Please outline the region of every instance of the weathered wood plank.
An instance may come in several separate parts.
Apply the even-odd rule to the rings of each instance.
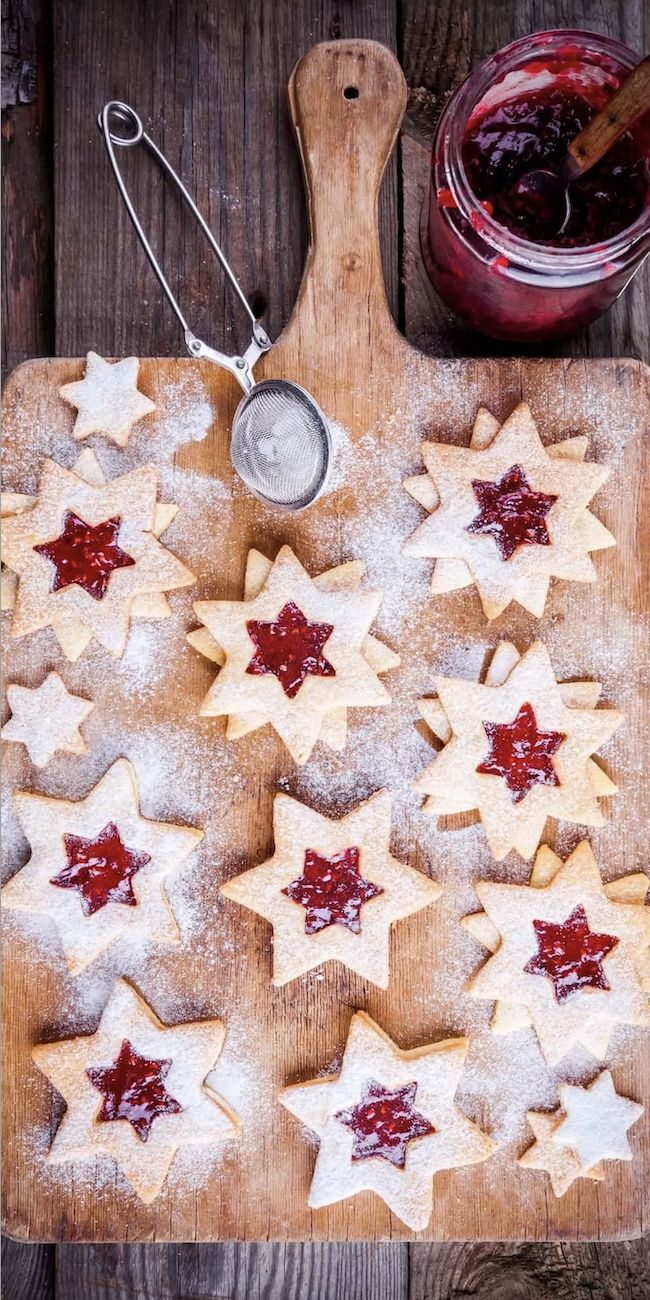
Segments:
[[[488,1296],[500,1300],[648,1300],[648,1278],[650,1274],[650,1246],[647,1239],[633,1242],[515,1245],[501,1245],[496,1243],[428,1245],[415,1244],[409,1247],[410,1271],[409,1300],[483,1300]]]
[[[8,1238],[2,1238],[2,1264],[3,1284],[2,1293],[4,1300],[55,1300],[55,1284],[54,1280],[55,1258],[55,1251],[53,1246],[29,1244],[15,1241]]]

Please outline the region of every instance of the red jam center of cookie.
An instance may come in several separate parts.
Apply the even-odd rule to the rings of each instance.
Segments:
[[[108,823],[96,837],[87,839],[73,834],[65,834],[63,838],[67,864],[50,883],[61,888],[78,890],[81,896],[82,910],[86,916],[90,916],[111,901],[133,906],[138,904],[132,885],[132,876],[150,861],[150,855],[129,850],[124,844],[115,823]]]
[[[305,851],[303,874],[281,892],[306,909],[305,934],[314,934],[333,924],[341,924],[353,933],[358,934],[361,928],[360,912],[363,904],[384,892],[382,888],[365,879],[359,872],[359,849],[351,847],[331,858],[325,857],[310,849]]]
[[[183,1109],[179,1102],[168,1093],[164,1085],[164,1081],[172,1064],[171,1060],[156,1060],[140,1055],[128,1040],[123,1040],[117,1060],[108,1067],[89,1067],[86,1073],[91,1082],[104,1098],[97,1119],[104,1121],[127,1119],[143,1143],[147,1141],[154,1120],[160,1115],[180,1113]]]
[[[525,972],[547,976],[553,983],[556,1000],[561,1003],[585,986],[608,991],[610,987],[602,967],[603,960],[619,942],[617,938],[604,933],[591,932],[584,907],[578,904],[564,923],[560,924],[534,919],[533,926],[537,937],[538,951],[524,968]]]
[[[489,754],[477,768],[476,772],[500,776],[504,779],[515,803],[520,802],[536,784],[559,787],[560,781],[552,761],[553,757],[566,737],[563,733],[539,730],[532,705],[524,702],[513,722],[504,724],[491,722],[483,723],[490,745]]]
[[[254,675],[273,674],[279,681],[286,695],[291,699],[295,698],[307,675],[326,677],[335,676],[335,670],[322,653],[323,647],[333,631],[333,625],[310,622],[294,602],[287,602],[274,622],[251,620],[245,626],[257,650],[247,668],[247,672]]]
[[[121,521],[119,516],[107,520],[95,526],[89,525],[71,511],[66,511],[63,530],[58,538],[33,548],[37,553],[45,556],[55,566],[51,590],[55,592],[73,584],[79,585],[95,599],[100,600],[105,596],[111,574],[114,570],[135,565],[135,560],[120,548],[117,542]]]
[[[359,1104],[336,1113],[335,1118],[353,1132],[354,1138],[352,1160],[358,1160],[374,1156],[379,1156],[401,1169],[405,1166],[408,1143],[413,1139],[435,1133],[435,1128],[414,1107],[417,1085],[414,1081],[392,1091],[373,1080],[369,1080]]]
[[[532,491],[522,466],[513,465],[495,482],[472,480],[472,486],[481,511],[467,527],[467,531],[474,534],[486,534],[493,537],[503,560],[509,560],[519,546],[536,544],[547,546],[551,544],[545,521],[550,510],[557,499],[556,495]]]

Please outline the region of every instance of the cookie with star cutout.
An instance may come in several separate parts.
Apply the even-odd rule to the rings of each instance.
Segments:
[[[271,723],[298,765],[306,763],[319,739],[339,751],[346,743],[348,708],[386,706],[391,700],[378,675],[399,664],[399,658],[368,631],[381,603],[381,593],[359,589],[364,566],[350,561],[311,579],[289,546],[284,545],[273,562],[254,549],[248,555],[243,601],[200,601],[193,607],[203,626],[188,635],[191,645],[220,666],[220,673],[200,708],[203,716],[228,716],[226,736],[233,740]]]
[[[515,600],[538,618],[543,614],[551,579],[592,583],[598,577],[590,553],[616,544],[612,535],[588,508],[593,497],[609,478],[608,467],[585,461],[587,438],[578,436],[545,447],[527,404],[521,402],[502,425],[484,408],[479,409],[469,447],[425,441],[422,451],[427,473],[404,480],[405,489],[429,511],[429,516],[403,545],[405,554],[436,559],[431,591],[437,595],[475,584],[487,619],[494,619]]]
[[[67,1108],[46,1158],[48,1164],[81,1163],[102,1154],[111,1157],[143,1202],[150,1203],[160,1193],[179,1148],[211,1145],[240,1136],[239,1118],[205,1081],[220,1055],[226,1031],[221,1020],[206,1020],[166,1026],[127,981],[117,979],[95,1034],[38,1045],[31,1050],[35,1064],[65,1100]]]
[[[91,350],[87,355],[84,377],[80,380],[67,383],[60,387],[59,395],[77,411],[72,437],[82,441],[94,433],[102,434],[119,447],[126,447],[135,424],[155,410],[155,403],[138,389],[139,360],[134,356],[110,363]]]
[[[414,1232],[425,1229],[431,1216],[435,1175],[439,1170],[456,1168],[484,1161],[495,1151],[494,1143],[453,1104],[470,1041],[465,1038],[456,1038],[402,1051],[365,1012],[356,1012],[352,1017],[340,1072],[336,1077],[320,1077],[282,1089],[278,1100],[319,1138],[319,1149],[308,1199],[309,1206],[315,1209],[346,1199],[361,1191],[372,1191],[383,1199],[393,1213]]]
[[[203,838],[202,830],[143,818],[140,813],[137,778],[130,761],[119,758],[84,799],[72,801],[21,791],[13,795],[18,818],[32,851],[28,862],[2,888],[2,902],[6,908],[48,916],[58,929],[65,958],[72,974],[78,974],[110,946],[125,938],[165,943],[178,942],[179,930],[165,890],[165,883]]]
[[[618,1023],[650,1028],[650,1006],[647,995],[650,984],[650,908],[645,905],[650,877],[641,871],[604,885],[590,844],[583,840],[564,862],[547,845],[539,849],[528,886],[479,880],[474,887],[484,910],[464,918],[464,927],[493,953],[469,983],[467,991],[472,998],[495,1000],[492,1029],[501,1034],[532,1024],[547,1062],[554,1066],[578,1044],[600,1059],[606,1056],[613,1027]]]
[[[380,791],[339,820],[325,817],[290,797],[280,793],[274,800],[274,854],[266,863],[246,871],[220,887],[221,893],[264,917],[273,925],[273,984],[282,985],[327,961],[336,960],[384,989],[389,982],[389,934],[392,924],[434,903],[443,890],[420,872],[402,864],[390,854],[391,798],[389,791]]]
[[[440,676],[435,680],[438,697],[418,701],[423,719],[445,746],[418,778],[414,788],[427,795],[423,811],[439,815],[478,811],[493,855],[500,861],[514,848],[523,858],[531,858],[538,846],[548,817],[598,828],[606,822],[598,798],[616,793],[616,786],[592,757],[621,723],[622,715],[614,709],[596,708],[601,688],[598,682],[557,683],[546,646],[537,640],[522,656],[511,643],[499,642],[483,683]]]
[[[2,523],[3,562],[15,580],[4,603],[13,609],[11,636],[19,638],[50,625],[67,659],[76,662],[94,636],[108,652],[119,658],[124,651],[132,617],[163,618],[172,613],[164,593],[194,584],[194,575],[158,540],[177,514],[176,505],[157,502],[158,472],[151,464],[108,482],[94,453],[86,448],[71,471],[50,460],[45,460],[37,498],[23,497],[11,512],[7,508]]]

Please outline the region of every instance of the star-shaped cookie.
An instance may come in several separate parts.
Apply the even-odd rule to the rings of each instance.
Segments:
[[[125,980],[117,979],[95,1034],[35,1046],[32,1050],[33,1061],[63,1097],[67,1108],[47,1156],[47,1164],[78,1163],[105,1153],[114,1160],[143,1202],[150,1203],[160,1192],[178,1149],[187,1146],[205,1146],[240,1135],[239,1119],[205,1081],[215,1065],[225,1038],[225,1027],[220,1020],[197,1021],[168,1027],[160,1022],[151,1009]]]
[[[311,579],[289,546],[283,546],[273,562],[254,550],[249,551],[243,601],[197,601],[194,610],[204,626],[188,636],[191,645],[223,667],[200,709],[203,716],[228,715],[227,738],[235,739],[271,722],[298,765],[306,762],[319,738],[336,750],[345,747],[348,707],[388,705],[390,698],[377,675],[399,664],[399,658],[368,632],[381,601],[381,593],[358,590],[364,566],[353,561]]]
[[[134,356],[110,364],[92,350],[87,355],[84,379],[64,384],[59,390],[60,396],[78,410],[72,434],[75,439],[83,440],[93,433],[103,434],[120,447],[126,446],[134,424],[155,410],[155,403],[138,389],[139,360]]]
[[[11,878],[1,891],[4,906],[49,916],[57,926],[66,960],[73,975],[79,973],[111,944],[124,937],[176,943],[179,933],[163,884],[203,838],[202,830],[149,820],[140,815],[136,775],[128,759],[118,759],[85,798],[74,802],[21,791],[14,795],[17,814],[32,851],[28,863]]]
[[[340,1073],[336,1078],[318,1078],[282,1089],[279,1101],[321,1139],[308,1201],[309,1206],[317,1209],[370,1189],[380,1196],[401,1221],[414,1231],[425,1229],[432,1213],[433,1177],[437,1171],[482,1162],[491,1155],[496,1145],[453,1104],[469,1043],[466,1038],[451,1039],[403,1052],[365,1012],[357,1012],[352,1017]]]
[[[86,448],[72,471],[46,459],[37,498],[25,498],[2,520],[3,561],[18,580],[16,593],[6,602],[13,605],[11,635],[17,638],[50,625],[66,657],[75,662],[94,636],[111,653],[119,657],[124,650],[132,617],[166,618],[170,611],[164,592],[193,584],[194,576],[158,539],[176,515],[177,507],[157,502],[157,469],[151,464],[108,482],[94,454]]]
[[[496,617],[514,600],[538,617],[543,614],[551,578],[592,583],[597,577],[589,552],[615,545],[615,539],[587,507],[609,475],[608,467],[584,461],[588,439],[578,436],[544,447],[527,403],[520,403],[502,425],[484,408],[479,409],[469,448],[426,441],[421,449],[428,474],[406,479],[404,487],[431,513],[404,546],[405,554],[432,557],[436,560],[431,592],[439,594],[475,584],[488,620]]]
[[[604,886],[590,844],[582,840],[565,863],[545,845],[538,851],[529,886],[482,881],[474,885],[484,911],[465,918],[464,926],[493,953],[469,983],[468,992],[472,998],[496,1000],[493,1029],[500,1034],[532,1023],[547,1061],[553,1066],[578,1043],[601,1060],[606,1054],[612,1029],[616,1023],[650,1026],[650,1007],[645,989],[650,971],[650,909],[644,905],[650,879],[645,873],[634,873]]]
[[[527,1117],[537,1141],[517,1161],[522,1167],[547,1171],[556,1197],[562,1197],[577,1178],[589,1178],[601,1182],[606,1177],[602,1162],[606,1160],[633,1160],[633,1154],[626,1133],[644,1112],[644,1107],[617,1093],[610,1072],[606,1069],[586,1088],[566,1084],[559,1087],[562,1106],[551,1114],[529,1111]]]
[[[597,799],[616,792],[616,786],[591,757],[621,723],[622,715],[614,709],[596,709],[601,685],[593,682],[557,683],[545,644],[537,640],[522,656],[508,641],[497,644],[484,684],[446,677],[436,678],[437,698],[419,700],[421,714],[436,736],[444,742],[444,748],[418,778],[415,788],[427,795],[424,811],[443,815],[478,810],[491,850],[498,861],[514,848],[525,858],[530,858],[538,846],[548,817],[591,826],[602,826],[605,820]]]
[[[57,751],[83,755],[87,748],[79,728],[94,707],[93,702],[68,692],[60,676],[52,670],[38,687],[32,688],[11,684],[7,687],[7,697],[12,715],[2,728],[1,739],[24,744],[34,765],[40,768],[45,767]]]
[[[579,1177],[597,1181],[604,1181],[605,1172],[600,1163],[586,1170],[575,1152],[568,1147],[564,1147],[554,1140],[554,1134],[558,1126],[561,1109],[551,1114],[532,1111],[527,1111],[527,1119],[535,1137],[535,1141],[518,1160],[518,1164],[525,1168],[548,1172],[555,1197],[561,1198]]]
[[[384,989],[389,981],[389,933],[391,924],[433,903],[443,891],[423,874],[398,862],[390,853],[391,799],[389,791],[380,791],[340,819],[328,819],[291,797],[279,793],[274,800],[274,825],[275,853],[268,861],[237,876],[221,887],[221,893],[269,920],[273,927],[273,983],[280,986],[328,960],[337,960]]]

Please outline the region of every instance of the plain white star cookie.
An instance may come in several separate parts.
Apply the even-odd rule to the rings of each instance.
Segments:
[[[337,960],[383,989],[389,982],[389,934],[391,925],[436,901],[443,889],[423,874],[398,862],[390,853],[391,799],[389,791],[380,791],[340,819],[326,818],[293,798],[280,793],[274,800],[274,854],[268,861],[241,874],[222,886],[220,892],[265,918],[273,925],[273,983],[280,986],[329,960]]]
[[[279,1101],[319,1138],[320,1144],[308,1200],[309,1207],[318,1208],[345,1199],[365,1190],[380,1196],[398,1218],[415,1232],[425,1229],[430,1218],[433,1204],[433,1178],[437,1171],[482,1162],[492,1154],[496,1145],[453,1104],[469,1044],[466,1038],[454,1038],[403,1052],[365,1012],[356,1012],[352,1017],[340,1073],[334,1078],[318,1078],[282,1089]]]
[[[31,849],[30,859],[1,890],[5,907],[48,916],[58,929],[67,964],[72,974],[78,974],[110,945],[124,938],[168,943],[178,941],[179,931],[165,891],[165,882],[203,838],[202,830],[145,819],[140,815],[137,779],[130,761],[119,758],[86,797],[77,801],[62,800],[28,792],[18,792],[13,796],[18,817]]]
[[[31,1051],[35,1064],[64,1098],[67,1108],[47,1156],[47,1164],[78,1163],[105,1153],[113,1159],[144,1203],[149,1203],[159,1194],[179,1148],[206,1146],[239,1136],[240,1124],[236,1115],[205,1081],[221,1053],[226,1027],[217,1019],[166,1026],[126,981],[117,979],[95,1034],[35,1046]]]
[[[481,880],[474,885],[484,911],[464,918],[464,927],[493,953],[469,983],[467,991],[471,997],[496,1001],[492,1029],[501,1034],[532,1024],[546,1059],[553,1066],[579,1043],[599,1059],[605,1057],[615,1023],[650,1026],[650,1010],[646,990],[649,985],[650,908],[644,905],[650,879],[643,873],[634,873],[604,886],[590,844],[583,840],[564,863],[548,846],[540,847],[528,886]]]
[[[155,410],[155,403],[138,389],[139,360],[134,356],[110,364],[91,350],[87,355],[85,373],[82,380],[67,383],[59,389],[60,397],[78,410],[72,434],[75,439],[82,440],[94,433],[103,434],[120,447],[126,446],[134,425],[144,417]]]
[[[2,728],[1,736],[3,740],[23,743],[33,764],[40,768],[45,767],[57,751],[83,755],[87,748],[80,731],[80,725],[94,708],[94,702],[69,693],[58,673],[51,671],[38,687],[32,688],[11,684],[7,687],[7,697],[12,715]]]
[[[439,676],[435,680],[438,697],[418,701],[424,721],[445,745],[416,781],[415,788],[428,796],[423,810],[442,815],[478,810],[494,858],[502,860],[512,848],[528,859],[536,852],[548,817],[594,827],[605,824],[598,797],[615,793],[616,787],[592,756],[622,722],[622,715],[614,709],[596,709],[601,684],[593,682],[557,683],[546,646],[538,640],[522,655],[507,641],[497,645],[484,683]]]
[[[589,552],[615,545],[615,539],[587,507],[610,473],[607,467],[584,461],[588,439],[579,436],[544,447],[527,403],[520,403],[502,425],[483,408],[479,409],[469,448],[426,441],[421,449],[428,474],[407,479],[403,486],[431,513],[404,545],[405,554],[435,558],[432,592],[437,595],[475,584],[487,619],[496,617],[515,600],[537,617],[543,614],[551,578],[592,583],[597,575]]]
[[[548,1173],[555,1196],[561,1199],[577,1179],[584,1178],[601,1182],[605,1179],[605,1172],[601,1164],[597,1164],[588,1170],[584,1168],[577,1154],[569,1148],[561,1146],[553,1137],[562,1112],[558,1110],[552,1114],[532,1111],[527,1111],[527,1120],[536,1140],[517,1161],[520,1166],[535,1170],[541,1170]]]
[[[391,700],[377,675],[399,664],[399,658],[368,632],[381,602],[381,593],[358,590],[364,567],[356,561],[343,564],[311,579],[289,546],[283,546],[273,562],[254,550],[249,551],[243,601],[200,601],[193,607],[203,627],[188,635],[190,644],[222,667],[200,710],[203,716],[228,716],[227,737],[233,740],[270,722],[298,764],[305,764],[319,738],[336,750],[345,747],[348,707],[386,706]]]

